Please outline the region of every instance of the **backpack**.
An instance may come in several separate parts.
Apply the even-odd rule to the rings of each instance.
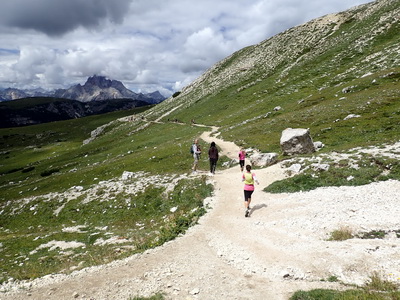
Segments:
[[[191,145],[190,149],[190,153],[193,154],[194,154],[193,147],[193,145]]]

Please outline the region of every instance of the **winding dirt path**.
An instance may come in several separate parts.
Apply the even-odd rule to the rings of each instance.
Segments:
[[[209,178],[215,183],[215,195],[208,204],[213,208],[200,220],[199,224],[189,229],[186,234],[162,246],[111,264],[77,272],[72,275],[44,281],[23,292],[8,296],[0,295],[0,299],[32,299],[128,299],[132,296],[149,296],[162,291],[167,299],[260,299],[287,300],[295,290],[317,288],[340,288],[339,283],[321,282],[331,274],[355,280],[364,279],[368,272],[383,264],[383,260],[397,260],[400,247],[399,240],[365,242],[356,240],[356,246],[352,243],[335,243],[324,241],[324,233],[337,225],[343,211],[350,220],[352,215],[345,207],[356,189],[333,190],[323,190],[335,198],[324,197],[330,203],[341,203],[342,197],[344,208],[322,208],[321,192],[273,195],[262,192],[262,188],[274,181],[284,178],[283,171],[278,164],[270,167],[256,171],[260,184],[253,195],[252,210],[249,218],[244,217],[241,176],[239,166],[223,171],[217,169],[216,175]],[[214,140],[227,156],[234,158],[239,150],[235,144],[221,140],[215,135],[217,128],[212,131],[203,133],[200,138],[209,143]],[[399,208],[385,213],[385,217],[396,225]],[[393,264],[386,267],[400,272],[399,264]],[[399,182],[393,182],[394,190],[400,188]],[[394,194],[382,195],[379,189],[380,197],[389,198]]]

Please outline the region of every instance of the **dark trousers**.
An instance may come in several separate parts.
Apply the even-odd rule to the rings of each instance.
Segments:
[[[210,163],[210,172],[214,174],[215,172],[217,161],[217,159],[211,158],[209,159]]]

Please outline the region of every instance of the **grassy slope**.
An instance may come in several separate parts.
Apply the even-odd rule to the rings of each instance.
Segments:
[[[394,2],[381,8],[378,14],[358,21],[351,17],[335,31],[324,31],[317,39],[314,32],[304,32],[304,42],[294,29],[275,37],[279,42],[278,46],[273,46],[274,38],[262,43],[242,50],[220,64],[204,82],[211,86],[214,81],[225,82],[221,69],[230,65],[236,60],[243,60],[254,53],[258,53],[260,59],[244,77],[244,81],[222,88],[197,101],[189,107],[175,112],[169,117],[187,121],[193,118],[199,123],[220,125],[223,138],[251,147],[256,147],[262,150],[279,152],[279,141],[282,130],[289,127],[295,128],[300,127],[309,128],[314,139],[323,141],[326,146],[325,151],[348,149],[357,146],[377,144],[399,140],[400,118],[399,83],[400,75],[398,46],[400,42],[400,26],[398,22],[381,34],[368,39],[381,13],[399,8],[399,4]],[[292,56],[277,58],[280,62],[269,68],[265,66],[268,56],[280,46],[283,53],[297,47]],[[342,122],[348,114],[360,114],[361,118]],[[282,110],[274,112],[275,106],[281,106]],[[370,58],[375,53],[379,54],[376,60]],[[349,87],[350,93],[342,92]]]
[[[95,191],[95,201],[83,202],[100,182],[109,180],[112,188],[112,180],[119,179],[124,171],[147,172],[143,177],[150,177],[155,174],[164,175],[171,181],[178,174],[188,173],[192,160],[189,150],[192,139],[205,129],[172,123],[164,124],[152,124],[144,130],[135,131],[144,123],[141,119],[131,122],[113,122],[99,138],[83,146],[82,141],[88,137],[93,129],[125,115],[143,111],[143,108],[130,111],[26,127],[0,129],[2,150],[0,172],[0,250],[2,254],[0,261],[0,282],[11,277],[18,279],[33,278],[55,272],[69,272],[74,269],[107,262],[160,244],[183,232],[204,212],[202,200],[211,194],[211,188],[203,178],[192,180],[183,180],[165,197],[163,187],[156,187],[152,181],[143,192],[132,194],[125,188],[135,184],[136,180],[126,181],[122,191],[116,192],[106,186]],[[84,248],[80,247],[60,255],[59,250],[35,249],[52,241],[79,242],[84,244]],[[121,237],[125,241],[117,245],[96,245],[98,239],[106,240],[112,236]],[[82,197],[67,199],[66,193],[76,186],[82,187]],[[81,226],[81,232],[63,232],[62,228]],[[169,212],[172,207],[179,208],[174,213]],[[201,164],[204,169],[207,163],[202,160]],[[58,216],[54,213],[61,208]],[[27,199],[23,203],[18,199]]]

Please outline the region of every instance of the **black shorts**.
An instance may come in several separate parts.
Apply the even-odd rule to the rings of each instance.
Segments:
[[[244,190],[244,195],[245,201],[248,201],[249,198],[251,198],[251,196],[254,191],[248,191]]]
[[[244,167],[245,161],[246,160],[239,160],[239,163],[241,167]]]

